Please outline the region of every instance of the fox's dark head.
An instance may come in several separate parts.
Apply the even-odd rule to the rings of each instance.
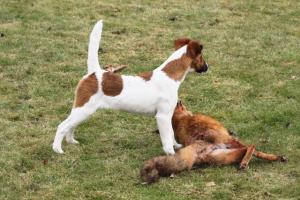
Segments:
[[[145,162],[140,171],[140,175],[143,182],[144,183],[153,183],[158,181],[160,177],[158,170],[156,168],[156,164],[154,160],[149,160]]]
[[[192,115],[192,113],[186,109],[185,105],[183,104],[181,100],[179,100],[175,108],[173,116],[182,115]]]

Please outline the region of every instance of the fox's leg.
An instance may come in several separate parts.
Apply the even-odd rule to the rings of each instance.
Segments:
[[[206,163],[214,164],[219,165],[228,165],[236,163],[239,163],[243,158],[247,151],[247,147],[243,147],[243,148],[230,149],[222,148],[214,150],[210,153],[208,155],[203,161]]]
[[[245,169],[248,165],[250,161],[252,158],[253,154],[255,150],[255,146],[253,145],[251,145],[247,147],[247,149],[246,153],[243,158],[240,164],[240,169]]]
[[[286,162],[287,160],[287,158],[286,157],[272,154],[270,154],[259,151],[254,150],[253,155],[258,158],[270,161],[277,161]],[[240,141],[236,139],[233,140],[225,144],[229,148],[239,148],[246,147],[248,146],[244,144]]]
[[[241,148],[246,147],[248,146],[242,143],[242,142],[235,138],[234,138],[230,141],[225,143],[227,148],[233,149],[237,148]]]
[[[271,161],[277,161],[286,162],[287,160],[287,158],[283,156],[276,155],[262,152],[261,151],[257,151],[255,150],[253,154],[255,157],[266,160]],[[242,143],[242,142],[237,139],[235,139],[226,144],[226,146],[230,148],[238,148],[244,147],[248,146]]]
[[[266,160],[271,161],[277,161],[286,162],[287,160],[287,158],[283,156],[273,155],[275,154],[270,154],[258,151],[255,151],[254,154],[255,157]]]
[[[255,151],[255,146],[253,145],[247,146],[237,139],[236,138],[234,139],[227,144],[226,145],[227,147],[232,148],[241,148],[246,147],[247,149],[246,153],[243,158],[241,162],[240,163],[240,169],[245,169],[248,165]]]

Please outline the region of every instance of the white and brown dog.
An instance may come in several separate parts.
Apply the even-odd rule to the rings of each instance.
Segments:
[[[200,73],[205,71],[209,68],[202,56],[201,52],[203,47],[199,42],[184,38],[175,41],[175,45],[176,51],[160,66],[151,72],[147,72],[134,76],[126,76],[106,71],[101,69],[98,60],[98,52],[102,29],[102,21],[98,21],[91,32],[88,53],[88,74],[81,79],[76,90],[74,105],[70,115],[58,127],[53,144],[53,150],[58,153],[64,153],[61,146],[64,136],[68,143],[78,143],[74,138],[74,130],[78,125],[89,117],[98,109],[117,109],[135,113],[155,115],[164,152],[172,155],[175,153],[173,147],[178,148],[182,146],[175,141],[171,120],[178,98],[178,90],[185,77],[188,72],[193,71]]]

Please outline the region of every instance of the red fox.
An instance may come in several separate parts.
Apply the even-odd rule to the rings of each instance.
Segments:
[[[203,164],[220,165],[227,165],[239,163],[240,169],[245,169],[247,166],[253,155],[258,158],[270,161],[279,161],[284,162],[288,160],[285,157],[261,152],[256,150],[254,145],[245,145],[240,141],[218,121],[208,116],[200,114],[194,114],[186,109],[186,107],[179,101],[175,109],[172,119],[172,124],[176,139],[179,143],[184,145],[184,147],[178,151],[172,156],[161,156],[155,157],[145,162],[141,169],[140,173],[142,180],[147,183],[152,183],[158,181],[161,176],[169,176],[174,173],[178,173],[184,170],[190,170],[195,165]]]

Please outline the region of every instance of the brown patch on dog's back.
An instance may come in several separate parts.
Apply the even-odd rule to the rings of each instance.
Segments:
[[[138,76],[142,78],[146,81],[149,81],[151,78],[153,74],[153,71],[149,71],[151,72],[144,72],[137,75]]]
[[[98,82],[95,73],[93,73],[86,78],[82,79],[79,83],[77,87],[75,100],[74,103],[74,107],[80,107],[84,105],[90,98],[93,95],[98,91]]]
[[[105,95],[110,96],[116,96],[120,94],[123,88],[123,81],[121,75],[116,73],[108,72],[104,72],[102,78],[102,90]]]
[[[172,79],[176,81],[180,81],[184,76],[192,61],[193,60],[185,55],[184,54],[181,58],[174,60],[168,63],[162,70],[163,71]]]

